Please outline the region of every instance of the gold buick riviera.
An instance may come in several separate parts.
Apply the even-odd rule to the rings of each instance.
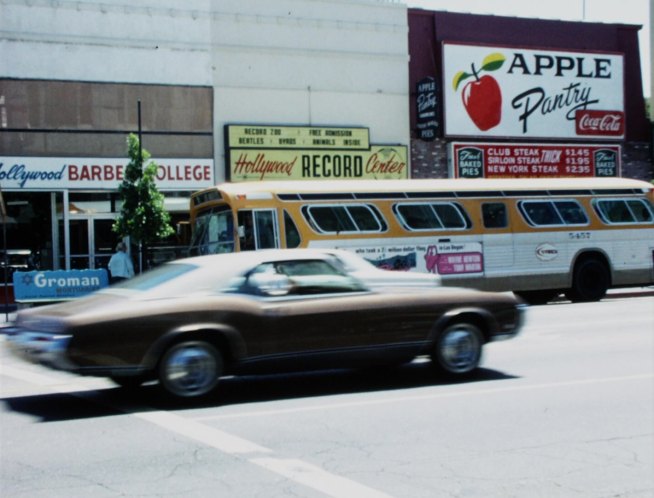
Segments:
[[[484,343],[514,337],[522,325],[524,305],[510,293],[493,293],[439,286],[437,278],[380,270],[350,254],[344,259],[338,251],[298,250],[268,250],[203,256],[174,261],[77,300],[19,311],[14,325],[7,330],[7,344],[14,353],[30,361],[79,374],[108,377],[121,386],[134,387],[155,380],[164,393],[178,399],[203,397],[214,391],[223,376],[401,364],[422,356],[430,357],[437,372],[453,377],[468,375],[479,366]]]

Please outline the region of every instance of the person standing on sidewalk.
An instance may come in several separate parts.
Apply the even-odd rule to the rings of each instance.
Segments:
[[[110,276],[110,283],[113,284],[134,277],[134,271],[133,264],[130,257],[126,252],[126,245],[122,242],[118,242],[116,249],[116,253],[112,255],[108,265]]]

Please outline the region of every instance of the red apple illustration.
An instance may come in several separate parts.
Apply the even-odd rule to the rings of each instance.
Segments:
[[[500,88],[496,80],[491,76],[485,75],[475,81],[468,82],[463,89],[462,94],[462,100],[468,114],[477,127],[482,131],[486,131],[498,125],[501,120],[501,113],[502,97]]]
[[[505,57],[499,53],[493,53],[484,58],[481,69],[477,71],[474,64],[471,64],[472,73],[460,71],[454,76],[453,85],[456,92],[461,82],[473,76],[474,81],[469,81],[464,87],[462,93],[462,99],[465,109],[475,125],[482,131],[486,131],[498,125],[501,120],[502,96],[500,87],[495,78],[489,75],[478,76],[483,71],[493,71],[499,69],[505,61]]]

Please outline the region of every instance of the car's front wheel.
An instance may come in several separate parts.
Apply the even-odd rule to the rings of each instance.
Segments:
[[[437,370],[448,375],[464,375],[476,369],[479,365],[481,359],[483,343],[481,331],[474,324],[464,322],[450,324],[441,332],[436,341],[432,355],[432,361]]]
[[[160,384],[165,392],[177,398],[197,398],[208,394],[214,390],[223,371],[223,357],[214,346],[202,340],[193,340],[176,343],[165,352],[161,359],[158,370]]]

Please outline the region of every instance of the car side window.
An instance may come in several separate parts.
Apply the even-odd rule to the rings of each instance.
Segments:
[[[338,293],[358,292],[368,290],[363,284],[326,261],[322,260],[292,260],[267,263],[258,266],[250,272],[248,277],[239,290],[241,293],[267,296],[329,294]]]

